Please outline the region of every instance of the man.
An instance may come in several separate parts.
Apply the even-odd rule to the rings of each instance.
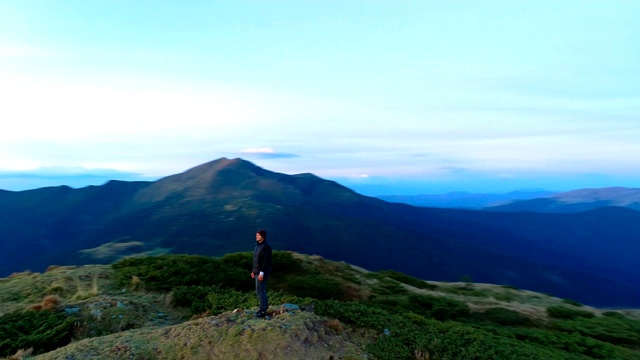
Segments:
[[[254,250],[253,261],[253,266],[251,274],[251,277],[255,279],[256,291],[259,303],[259,308],[256,314],[257,317],[262,318],[266,316],[268,307],[267,288],[267,284],[271,271],[272,248],[266,241],[267,232],[261,228],[256,234],[256,240],[257,244]]]

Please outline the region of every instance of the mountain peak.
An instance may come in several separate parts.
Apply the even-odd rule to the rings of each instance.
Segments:
[[[201,175],[206,173],[217,172],[226,169],[232,169],[237,170],[242,169],[251,171],[255,171],[261,168],[254,164],[246,160],[239,158],[235,158],[231,159],[224,157],[199,165],[187,170],[180,174],[174,176],[184,175],[185,174],[196,175]]]

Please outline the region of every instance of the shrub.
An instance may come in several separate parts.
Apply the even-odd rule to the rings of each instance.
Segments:
[[[180,286],[173,289],[172,301],[175,306],[183,307],[189,309],[192,315],[201,313],[207,310],[209,304],[207,300],[208,294],[215,291],[216,287],[210,286]]]
[[[50,267],[49,265],[45,271],[46,272],[50,272],[55,270],[61,267],[58,265],[50,265]]]
[[[553,318],[560,319],[564,319],[569,320],[579,318],[591,318],[595,317],[595,314],[589,311],[583,310],[572,309],[564,306],[551,306],[546,309],[549,316]]]
[[[602,313],[603,316],[608,317],[616,318],[621,319],[626,319],[626,317],[621,313],[614,311],[606,311]]]
[[[73,317],[67,317],[66,314],[47,311],[17,311],[0,316],[0,357],[6,357],[11,355],[22,349],[33,348],[35,354],[50,351],[62,346],[67,345],[71,340],[73,333],[73,326],[76,319]]]
[[[565,356],[565,358],[584,358],[607,359],[638,359],[638,353],[606,342],[583,336],[576,332],[568,332],[552,331],[541,329],[527,329],[521,328],[515,329],[495,328],[494,330],[504,336],[512,337],[524,343],[528,343],[550,349],[560,350],[568,354],[575,355],[574,357]]]
[[[461,286],[443,287],[440,291],[452,294],[476,297],[491,297],[491,292],[487,290],[481,289],[476,288],[473,283],[467,283]]]
[[[244,252],[225,255],[222,259],[195,255],[177,255],[173,254],[148,257],[128,258],[115,262],[112,266],[116,273],[116,279],[120,286],[141,288],[144,284],[144,289],[150,291],[168,291],[178,286],[214,286],[233,289],[240,291],[249,291],[254,289],[254,283],[249,276],[252,266],[252,253]],[[271,279],[275,282],[269,285],[276,285],[281,281],[285,281],[288,276],[299,274],[304,274],[300,262],[287,252],[275,251],[272,259],[274,274],[277,274]],[[135,284],[131,283],[134,276],[140,280]]]
[[[486,321],[501,325],[508,326],[532,326],[532,321],[528,317],[516,311],[509,309],[501,307],[493,307],[481,313],[474,314],[474,318],[482,321]]]
[[[337,319],[334,319],[330,320],[325,323],[325,327],[330,329],[334,331],[335,333],[340,334],[344,331],[344,328],[341,322]]]
[[[316,314],[338,319],[342,322],[361,327],[372,329],[379,334],[376,340],[367,346],[367,351],[374,357],[380,359],[443,359],[458,360],[475,359],[480,360],[545,359],[577,359],[582,357],[572,356],[564,351],[519,341],[513,337],[493,334],[489,332],[454,322],[440,322],[423,318],[419,315],[409,313],[402,315],[369,306],[365,303],[329,301],[318,301],[316,305]]]
[[[465,303],[444,297],[425,295],[412,294],[408,297],[412,308],[419,313],[424,314],[441,321],[468,318],[470,313],[469,307]]]
[[[303,271],[302,265],[300,260],[294,258],[290,252],[280,251],[274,251],[272,255],[272,264],[273,272],[277,274],[294,274],[299,273]]]
[[[237,308],[249,308],[257,305],[257,300],[255,295],[230,289],[213,288],[215,289],[207,295],[207,309],[210,311],[211,315],[216,315],[226,311],[230,311]]]
[[[624,318],[624,319],[608,317],[601,317],[597,318],[578,318],[574,320],[570,320],[558,321],[553,325],[555,329],[568,333],[576,333],[591,338],[617,345],[635,346],[636,347],[640,346],[640,321]]]
[[[250,269],[242,269],[225,264],[221,260],[204,256],[188,255],[162,255],[160,256],[133,258],[126,258],[112,265],[116,273],[116,278],[120,286],[130,286],[131,280],[134,276],[138,277],[147,291],[168,291],[177,286],[216,286],[246,290],[252,289],[253,283],[247,279]]]
[[[37,304],[32,305],[28,307],[28,310],[38,311],[47,310],[53,310],[57,308],[60,302],[58,297],[54,295],[47,295],[41,302]]]
[[[315,310],[316,314],[332,318],[336,318],[343,322],[360,327],[369,328],[378,328],[382,329],[388,323],[389,313],[383,310],[358,302],[342,302],[335,300],[315,301]]]
[[[506,292],[500,292],[502,293],[497,293],[493,294],[493,297],[497,300],[509,303],[513,301],[514,299],[512,295],[510,293]]]
[[[522,290],[514,286],[510,285],[501,285],[502,288],[507,289],[519,291],[520,291]]]
[[[379,281],[379,283],[372,287],[372,292],[377,295],[389,295],[408,294],[408,290],[404,287],[398,282],[387,278],[384,278]]]
[[[274,287],[275,288],[299,297],[306,297],[324,300],[331,299],[342,300],[346,297],[343,285],[336,280],[324,274],[309,274],[305,275],[297,275],[289,276]]]
[[[48,287],[45,291],[48,294],[63,294],[65,291],[64,285],[56,284]]]
[[[43,309],[48,310],[53,310],[59,306],[60,301],[58,297],[54,295],[49,295],[44,298],[42,302]]]
[[[563,302],[569,305],[572,305],[577,307],[581,307],[584,305],[574,300],[568,299],[564,299]]]
[[[439,286],[430,284],[423,280],[413,277],[412,277],[400,272],[392,270],[384,270],[376,272],[381,275],[405,284],[410,285],[417,288],[424,289],[434,290]]]

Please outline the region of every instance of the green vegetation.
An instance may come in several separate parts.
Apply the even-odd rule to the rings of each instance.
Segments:
[[[414,287],[420,289],[434,290],[439,287],[436,285],[430,284],[425,281],[405,274],[397,271],[391,270],[383,270],[375,273],[381,278],[388,278]]]
[[[574,300],[568,299],[564,299],[563,302],[569,305],[578,306],[576,307],[581,307],[584,306],[580,303]]]
[[[186,255],[164,255],[121,260],[110,267],[53,268],[45,274],[23,274],[0,281],[0,356],[11,356],[21,349],[33,348],[34,353],[41,354],[76,340],[63,349],[51,353],[51,359],[91,349],[96,354],[106,351],[104,358],[164,358],[205,359],[214,343],[219,355],[232,356],[234,351],[249,351],[249,358],[262,356],[249,346],[260,335],[261,346],[279,351],[295,349],[302,338],[308,344],[295,351],[308,351],[312,343],[319,357],[361,358],[363,353],[377,359],[640,359],[640,320],[626,316],[620,311],[599,312],[586,306],[509,287],[485,284],[440,283],[436,285],[393,271],[368,272],[321,258],[274,251],[274,272],[269,284],[270,314],[273,318],[270,322],[255,320],[252,312],[257,306],[253,280],[249,276],[252,253],[233,253],[220,258]],[[290,302],[306,310],[294,313],[280,306]],[[25,307],[41,311],[24,311]],[[192,316],[201,320],[187,321]]]
[[[228,288],[235,288],[239,290],[251,290],[251,284],[245,281],[250,271],[250,267],[243,269],[225,264],[219,259],[194,255],[162,255],[151,257],[127,258],[112,265],[116,273],[116,279],[119,285],[125,287],[142,286],[144,290],[160,292],[170,291],[177,286],[218,286]],[[142,285],[135,285],[134,282],[140,282]]]
[[[533,321],[528,317],[520,312],[502,307],[493,307],[479,313],[474,313],[472,318],[482,322],[486,322],[500,325],[516,327],[530,327],[534,325]]]
[[[550,317],[557,319],[563,319],[572,320],[580,318],[591,318],[595,317],[595,314],[589,311],[583,310],[579,310],[570,308],[563,306],[551,306],[547,308],[547,312]]]
[[[34,348],[34,354],[50,351],[64,345],[68,344],[71,340],[73,332],[73,327],[76,320],[74,317],[70,317],[58,312],[46,311],[16,311],[0,316],[0,357],[6,357],[12,355],[21,349]]]

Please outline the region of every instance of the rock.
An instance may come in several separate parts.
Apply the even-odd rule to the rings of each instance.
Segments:
[[[281,306],[283,309],[283,311],[296,311],[300,310],[300,307],[298,305],[289,303],[285,303]]]

